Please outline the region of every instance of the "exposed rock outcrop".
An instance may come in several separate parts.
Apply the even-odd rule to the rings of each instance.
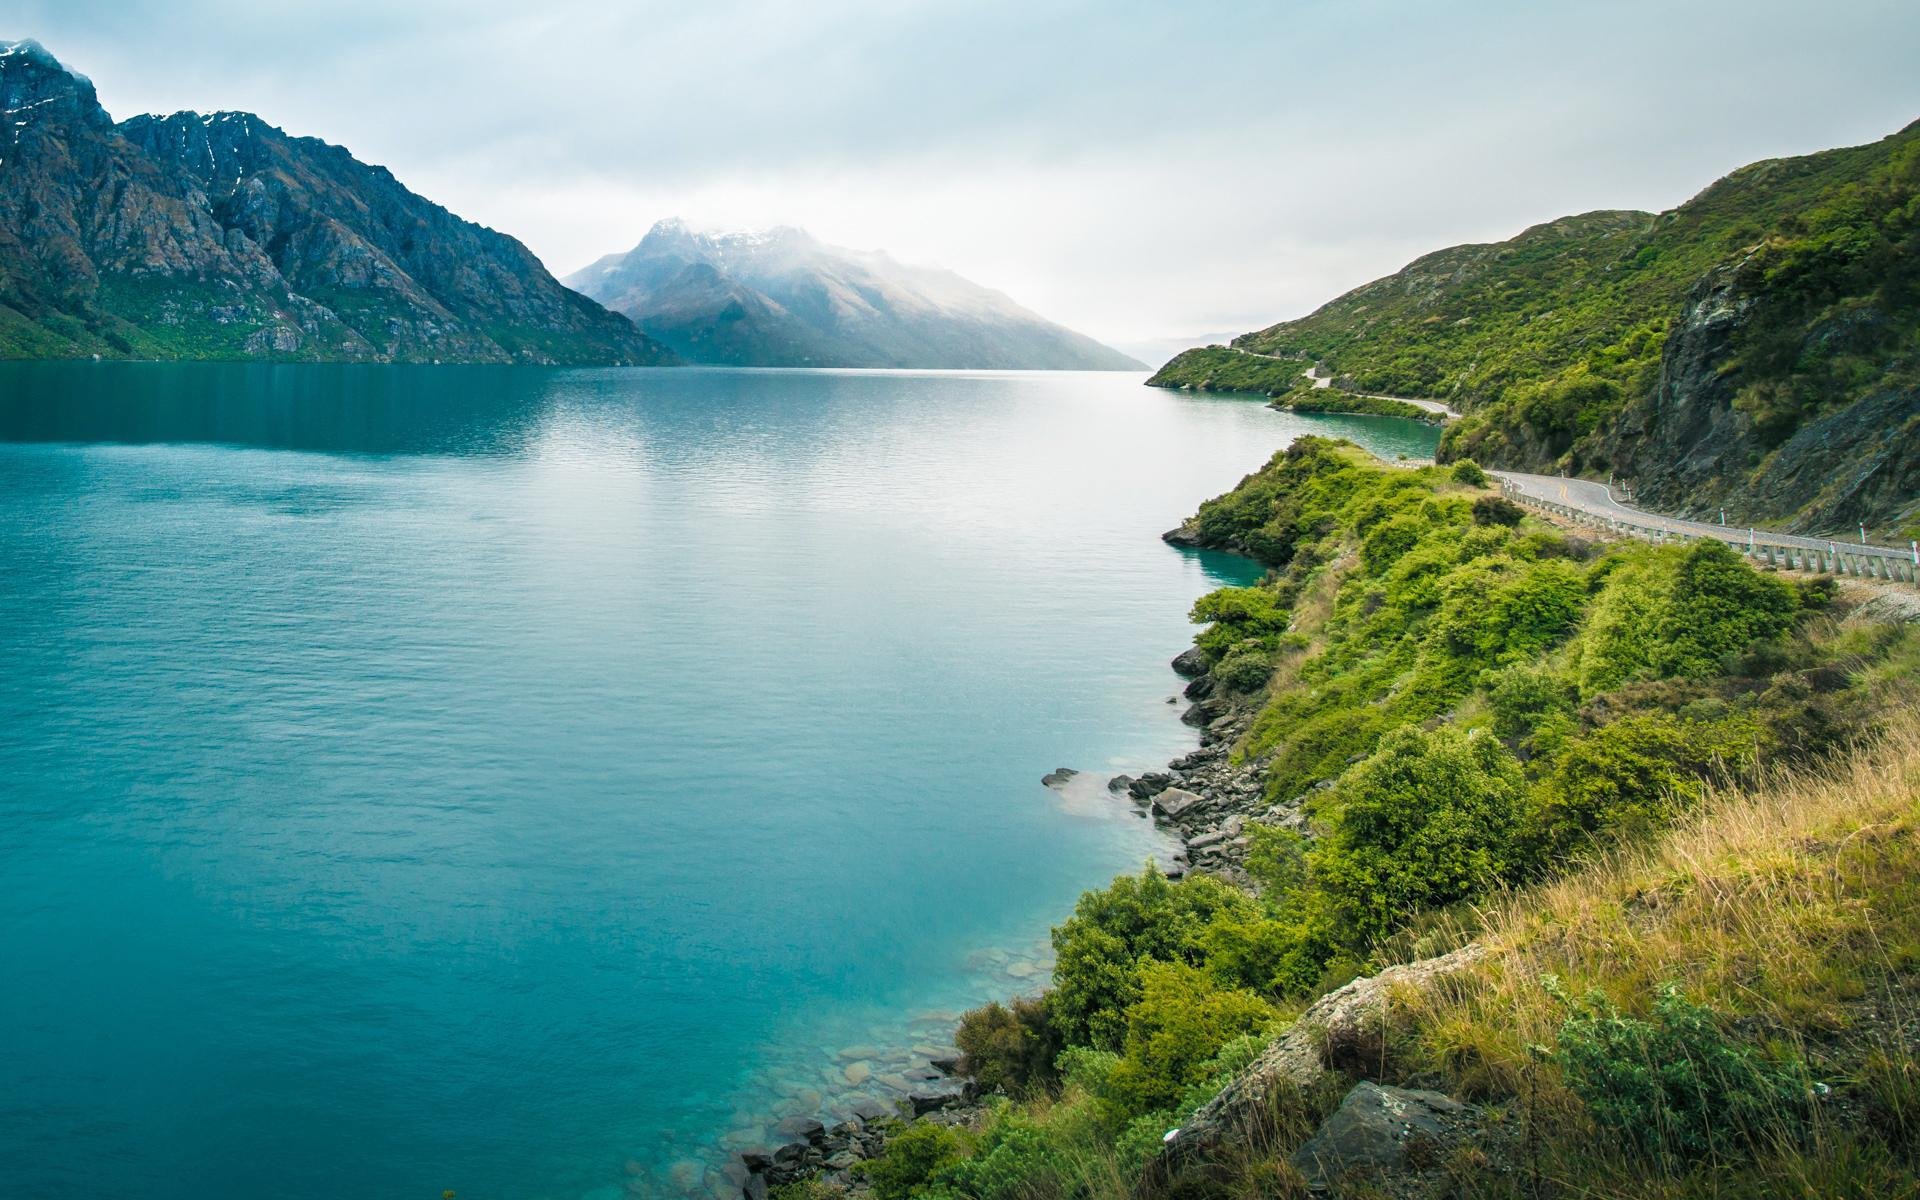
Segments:
[[[1396,989],[1422,989],[1480,960],[1486,951],[1479,944],[1470,944],[1443,956],[1391,967],[1371,977],[1355,980],[1315,1001],[1281,1038],[1181,1128],[1168,1144],[1169,1155],[1180,1156],[1221,1144],[1255,1123],[1281,1089],[1310,1087],[1330,1070],[1362,1068],[1380,1057],[1387,1010]]]
[[[1390,1173],[1397,1175],[1390,1193],[1397,1196],[1422,1196],[1431,1190],[1423,1176],[1439,1167],[1453,1148],[1470,1139],[1479,1127],[1478,1110],[1436,1092],[1386,1087],[1363,1081],[1349,1092],[1340,1106],[1292,1156],[1292,1164],[1316,1192],[1345,1181],[1380,1183],[1379,1176]]]

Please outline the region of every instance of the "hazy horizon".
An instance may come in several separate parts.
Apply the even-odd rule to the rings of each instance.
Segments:
[[[1505,238],[1536,222],[1596,208],[1668,209],[1744,162],[1875,140],[1920,116],[1920,81],[1908,67],[1920,39],[1920,11],[1897,3],[1699,3],[1680,11],[1638,0],[1541,10],[1507,2],[1456,8],[1410,3],[1142,6],[1072,3],[880,5],[854,0],[791,7],[737,0],[683,12],[661,4],[616,12],[560,0],[531,15],[501,3],[339,4],[306,12],[258,11],[230,0],[25,2],[0,36],[35,39],[95,83],[110,113],[247,110],[291,132],[341,144],[452,211],[520,238],[560,277],[634,244],[656,220],[676,216],[705,227],[801,226],[822,240],[957,272],[1063,324],[1131,352],[1208,340],[1297,315],[1442,245]]]

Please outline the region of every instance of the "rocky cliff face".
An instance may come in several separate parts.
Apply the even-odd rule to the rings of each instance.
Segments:
[[[1765,383],[1742,350],[1769,321],[1772,300],[1751,256],[1706,274],[1691,293],[1664,346],[1657,385],[1648,399],[1628,408],[1611,434],[1612,452],[1644,501],[1659,510],[1712,517],[1723,507],[1731,524],[1782,524],[1795,531],[1840,532],[1865,524],[1878,541],[1892,540],[1920,521],[1920,387],[1893,374],[1859,400],[1813,408],[1784,442],[1773,444],[1749,397]],[[1802,360],[1864,332],[1871,340],[1896,322],[1870,305],[1855,305],[1842,314],[1826,313],[1794,330],[1794,356]]]
[[[0,356],[260,357],[381,361],[660,363],[672,356],[624,319],[560,285],[520,242],[462,219],[409,191],[388,172],[318,139],[292,137],[249,113],[146,115],[116,124],[99,104],[93,86],[33,42],[0,43],[0,108],[5,108],[6,146],[0,161]]]
[[[1014,369],[1137,369],[1141,364],[1097,342],[1046,320],[1001,294],[944,271],[908,266],[881,254],[830,246],[794,228],[714,234],[695,232],[676,219],[657,223],[632,251],[606,256],[566,279],[567,283],[631,318],[643,329],[693,361],[730,365]]]

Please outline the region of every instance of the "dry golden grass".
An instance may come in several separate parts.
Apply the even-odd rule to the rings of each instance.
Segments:
[[[1752,786],[1714,791],[1696,815],[1651,844],[1607,850],[1555,881],[1506,894],[1483,908],[1471,933],[1491,952],[1475,969],[1421,994],[1397,996],[1390,1074],[1508,1107],[1543,1138],[1547,1193],[1564,1195],[1907,1195],[1916,1189],[1907,1161],[1920,1128],[1920,998],[1912,988],[1920,969],[1920,709],[1892,711],[1884,734],[1852,754],[1807,768],[1776,771]],[[1623,1010],[1644,1012],[1659,986],[1671,982],[1733,1019],[1738,1035],[1805,1064],[1808,1084],[1834,1088],[1812,1131],[1781,1139],[1776,1151],[1746,1168],[1673,1177],[1645,1171],[1594,1140],[1581,1101],[1563,1086],[1549,1054],[1568,1009],[1543,982],[1551,976],[1573,995],[1602,992]],[[1534,1184],[1516,1176],[1474,1194],[1530,1194]]]

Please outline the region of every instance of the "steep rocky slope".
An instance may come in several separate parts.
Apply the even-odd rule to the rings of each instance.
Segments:
[[[1597,211],[1536,226],[1503,243],[1450,247],[1336,299],[1310,315],[1233,339],[1241,360],[1224,362],[1220,350],[1188,352],[1162,367],[1155,384],[1284,392],[1298,386],[1299,361],[1319,362],[1349,390],[1441,399],[1466,414],[1443,442],[1442,458],[1473,457],[1486,464],[1629,478],[1647,502],[1682,512],[1728,511],[1729,520],[1839,533],[1863,522],[1882,539],[1920,534],[1912,460],[1920,445],[1920,124],[1872,144],[1749,165],[1667,213]]]
[[[639,364],[667,362],[672,356],[622,318],[560,285],[519,241],[457,217],[407,190],[387,171],[317,139],[292,137],[249,113],[144,115],[116,124],[99,103],[93,86],[34,42],[0,43],[0,103],[6,123],[0,162],[0,357],[108,356]]]
[[[567,283],[633,319],[640,327],[692,361],[730,365],[1019,369],[1137,369],[1143,364],[1023,308],[1004,295],[945,271],[903,265],[886,255],[823,244],[798,228],[715,234],[695,232],[676,219],[656,224],[633,250],[604,257],[566,279]]]

